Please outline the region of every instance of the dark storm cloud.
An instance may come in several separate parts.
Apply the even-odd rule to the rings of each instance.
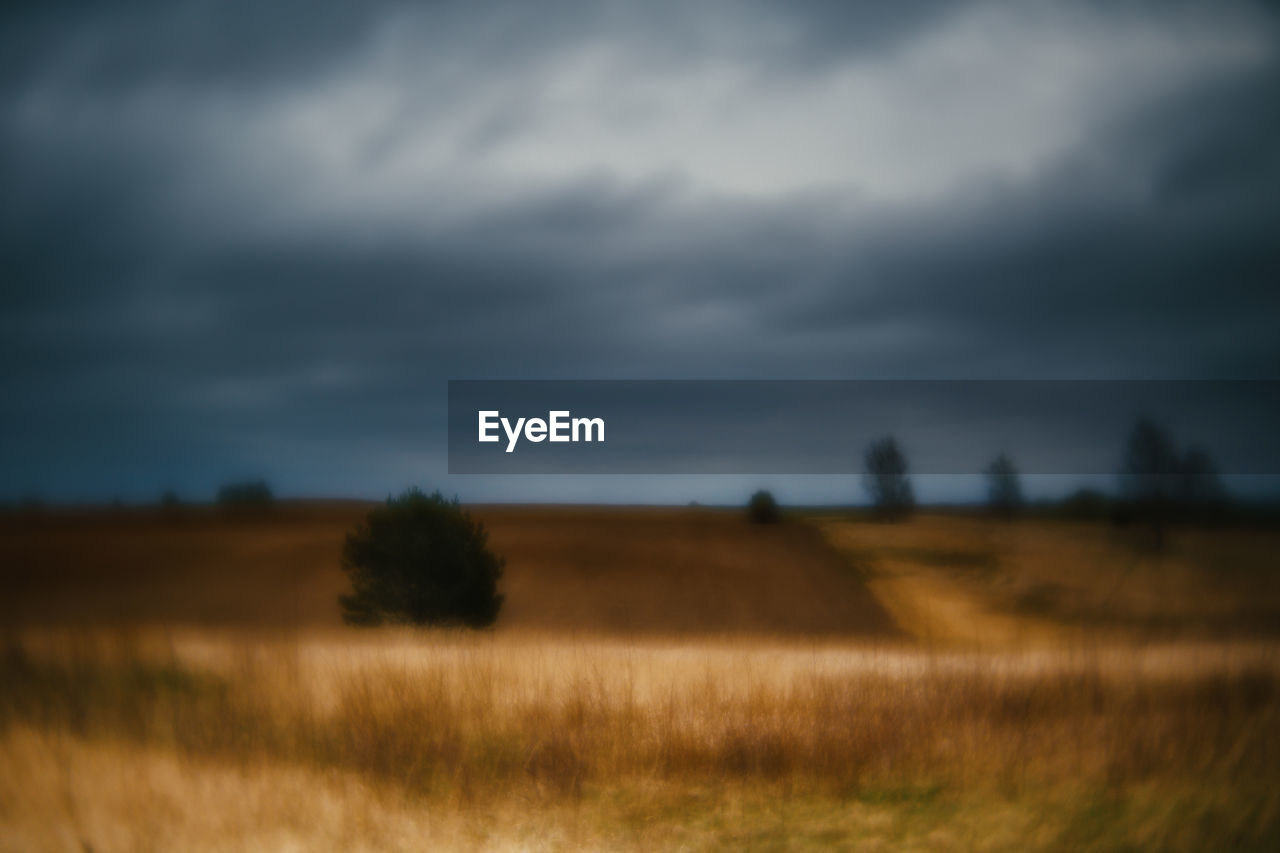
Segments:
[[[206,490],[220,477],[263,470],[289,490],[372,492],[443,471],[443,387],[446,378],[863,377],[1275,378],[1280,361],[1280,252],[1272,235],[1280,214],[1280,125],[1275,20],[1259,8],[1181,6],[1169,15],[1243,20],[1253,59],[1236,63],[1234,42],[1206,48],[1206,72],[1126,102],[1099,120],[1080,107],[1086,136],[1069,144],[1018,123],[1038,157],[1014,176],[989,175],[991,158],[956,141],[956,178],[914,179],[936,161],[875,153],[866,170],[816,182],[803,154],[731,161],[755,136],[717,138],[672,112],[687,97],[749,130],[793,129],[801,119],[842,132],[828,105],[845,97],[916,120],[947,107],[919,82],[929,56],[969,50],[1006,6],[935,4],[757,4],[491,4],[309,4],[208,3],[8,6],[0,23],[0,172],[7,194],[0,212],[1,314],[5,490],[97,495],[124,488],[145,496],[169,482]],[[1160,17],[1156,7],[1093,5],[1079,15],[1102,30],[1113,13],[1144,38]],[[722,98],[756,99],[777,120],[754,126]],[[619,74],[624,97],[594,92],[592,74]],[[597,116],[607,135],[594,142],[567,122]],[[802,116],[789,111],[809,92],[828,92]],[[923,99],[885,105],[875,86]],[[970,28],[954,24],[970,9],[983,16]]]
[[[389,31],[423,21],[412,33],[423,51],[452,49],[501,64],[558,48],[564,42],[588,37],[605,25],[640,32],[655,55],[702,49],[709,38],[779,53],[787,61],[806,65],[819,58],[885,50],[964,4],[949,0],[906,0],[892,4],[856,4],[835,0],[629,3],[624,0],[554,0],[533,4],[510,1],[478,4],[464,0],[370,0],[360,3],[320,2],[255,2],[251,0],[193,0],[99,4],[56,2],[6,4],[0,66],[6,79],[22,83],[47,72],[106,89],[163,84],[254,89],[327,72]],[[782,18],[782,35],[764,39],[755,23]]]

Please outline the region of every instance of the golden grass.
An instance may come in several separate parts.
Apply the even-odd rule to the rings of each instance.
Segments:
[[[5,733],[0,746],[16,773],[0,776],[0,849],[25,851],[274,850],[409,851],[436,850],[549,851],[572,850],[1015,851],[1036,850],[1166,850],[1275,849],[1275,794],[1239,786],[1138,786],[1127,791],[1098,791],[1071,785],[1035,791],[1013,798],[924,787],[891,788],[842,797],[825,797],[766,786],[631,786],[625,789],[589,790],[578,800],[507,797],[464,808],[378,786],[357,775],[264,762],[231,763],[179,755],[167,750],[52,736],[28,729]]]
[[[1142,547],[1143,536],[1102,523],[1027,519],[1014,522],[971,516],[924,515],[900,524],[857,523],[833,515],[814,519],[830,543],[861,568],[868,585],[901,627],[914,637],[933,643],[1002,649],[1084,642],[1102,637],[1124,641],[1194,637],[1273,638],[1280,634],[1280,535],[1273,531],[1193,528],[1170,531],[1164,551]]]
[[[307,833],[307,846],[346,847],[359,813],[398,826],[396,815],[417,807],[441,817],[439,843],[465,847],[528,843],[529,816],[544,808],[560,815],[559,840],[533,839],[555,849],[633,844],[696,832],[712,848],[734,836],[735,824],[721,820],[725,809],[747,809],[753,842],[779,841],[770,805],[811,813],[833,844],[866,832],[895,838],[903,815],[919,810],[941,829],[947,811],[1007,809],[1028,827],[1050,819],[1043,841],[1049,847],[1077,828],[1073,810],[1100,801],[1120,810],[1124,832],[1138,832],[1127,816],[1144,791],[1171,791],[1203,810],[1217,787],[1234,793],[1240,808],[1217,808],[1209,824],[1183,825],[1182,813],[1151,818],[1160,837],[1200,843],[1229,826],[1246,841],[1277,837],[1280,797],[1272,785],[1280,757],[1280,662],[1270,647],[1235,644],[991,654],[872,649],[839,643],[586,640],[515,634],[482,636],[404,632],[349,642],[326,636],[236,640],[230,635],[33,636],[11,641],[0,678],[4,775],[45,782],[9,786],[2,799],[7,831],[37,833],[28,800],[39,802],[40,823],[119,837],[136,830],[132,816],[157,809],[193,840],[225,838],[233,820],[208,814],[206,797],[174,803],[175,792],[145,779],[189,772],[229,798],[224,805],[267,836],[302,832],[298,791],[313,790],[318,803],[353,798]],[[248,810],[233,778],[250,787],[277,784],[288,804]],[[119,789],[96,780],[101,763],[137,763],[143,781]],[[509,814],[510,820],[474,836],[478,815]],[[376,848],[403,846],[380,829],[368,836]],[[657,825],[651,830],[630,825],[636,809]],[[877,831],[871,813],[889,821]]]

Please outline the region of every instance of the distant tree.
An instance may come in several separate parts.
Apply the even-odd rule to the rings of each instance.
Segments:
[[[993,460],[984,471],[988,482],[988,506],[993,512],[1010,517],[1018,513],[1022,508],[1024,501],[1019,472],[1009,457],[1002,453]]]
[[[1174,440],[1167,429],[1149,418],[1140,418],[1131,429],[1125,448],[1121,472],[1122,493],[1127,497],[1144,498],[1158,497],[1168,499],[1174,495],[1177,478],[1181,463]]]
[[[1198,447],[1189,447],[1179,461],[1178,472],[1178,495],[1180,500],[1193,506],[1224,500],[1227,491],[1222,485],[1222,481],[1217,474],[1217,467],[1207,452]]]
[[[779,522],[781,518],[779,508],[772,494],[766,490],[758,490],[751,497],[748,503],[748,516],[752,523],[759,524],[770,524]]]
[[[265,480],[255,480],[230,483],[220,488],[217,495],[217,501],[220,506],[226,509],[241,510],[255,510],[268,508],[274,503],[274,497],[273,492]]]
[[[46,508],[46,503],[43,497],[39,493],[33,492],[27,492],[20,497],[17,503],[17,508],[20,513],[33,516],[42,514]]]
[[[1069,494],[1059,504],[1059,512],[1070,519],[1089,519],[1093,520],[1104,519],[1111,510],[1111,500],[1100,489],[1080,488]]]
[[[1059,511],[1068,518],[1097,520],[1105,518],[1111,510],[1111,502],[1105,493],[1097,489],[1085,487],[1076,490],[1060,501]]]
[[[865,452],[863,484],[878,512],[884,518],[897,519],[908,515],[914,507],[915,500],[911,483],[907,475],[909,466],[894,437],[888,436],[873,442]]]
[[[1220,478],[1216,466],[1207,452],[1197,447],[1191,447],[1180,457],[1176,485],[1176,498],[1186,516],[1194,519],[1205,520],[1219,516],[1226,507],[1228,496]]]
[[[1182,462],[1172,437],[1168,430],[1149,418],[1139,418],[1132,428],[1125,446],[1120,475],[1121,493],[1133,518],[1150,526],[1157,550],[1163,547],[1165,530],[1175,509],[1180,486]]]
[[[184,515],[184,508],[182,500],[176,491],[170,489],[163,492],[159,500],[158,505],[161,516],[170,520],[176,520]]]
[[[486,528],[462,509],[457,499],[445,500],[438,491],[428,496],[414,487],[371,511],[358,528],[347,536],[341,566],[352,582],[352,593],[339,598],[345,623],[360,625],[376,625],[386,622],[426,625],[462,625],[479,628],[489,625],[496,619],[503,600],[496,587],[505,561],[488,549]]]

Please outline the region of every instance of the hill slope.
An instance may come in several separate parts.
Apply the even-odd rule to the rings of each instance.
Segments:
[[[894,634],[893,621],[814,528],[798,523],[764,528],[749,526],[739,512],[708,509],[577,507],[483,507],[473,510],[490,528],[492,546],[508,560],[502,588],[508,598],[497,628],[665,633],[763,632],[790,635]],[[233,518],[198,508],[176,518],[140,511],[50,513],[38,519],[6,519],[0,526],[0,624],[182,624],[255,626],[338,626],[337,596],[347,587],[338,562],[344,535],[361,519],[367,504],[288,504],[259,517]]]

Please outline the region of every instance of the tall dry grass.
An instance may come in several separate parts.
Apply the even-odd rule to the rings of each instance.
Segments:
[[[414,791],[477,795],[523,787],[559,795],[577,796],[585,785],[644,780],[769,780],[832,791],[925,781],[961,787],[994,784],[1006,789],[1067,779],[1105,785],[1174,777],[1273,778],[1280,761],[1280,679],[1275,653],[1256,646],[1118,648],[991,656],[766,643],[567,641],[512,636],[479,638],[424,634],[362,644],[177,640],[10,641],[0,672],[0,718],[5,726],[25,725],[233,760],[266,759],[352,771]]]
[[[467,636],[429,632],[279,636],[134,631],[127,634],[26,633],[7,640],[0,673],[0,849],[166,848],[165,838],[185,838],[184,847],[300,846],[351,849],[658,849],[824,849],[872,837],[894,848],[1011,849],[1146,848],[1258,847],[1280,839],[1280,795],[1274,785],[1280,752],[1280,662],[1271,646],[1242,644],[1092,647],[1023,653],[958,653],[760,638],[622,640],[530,634]]]

